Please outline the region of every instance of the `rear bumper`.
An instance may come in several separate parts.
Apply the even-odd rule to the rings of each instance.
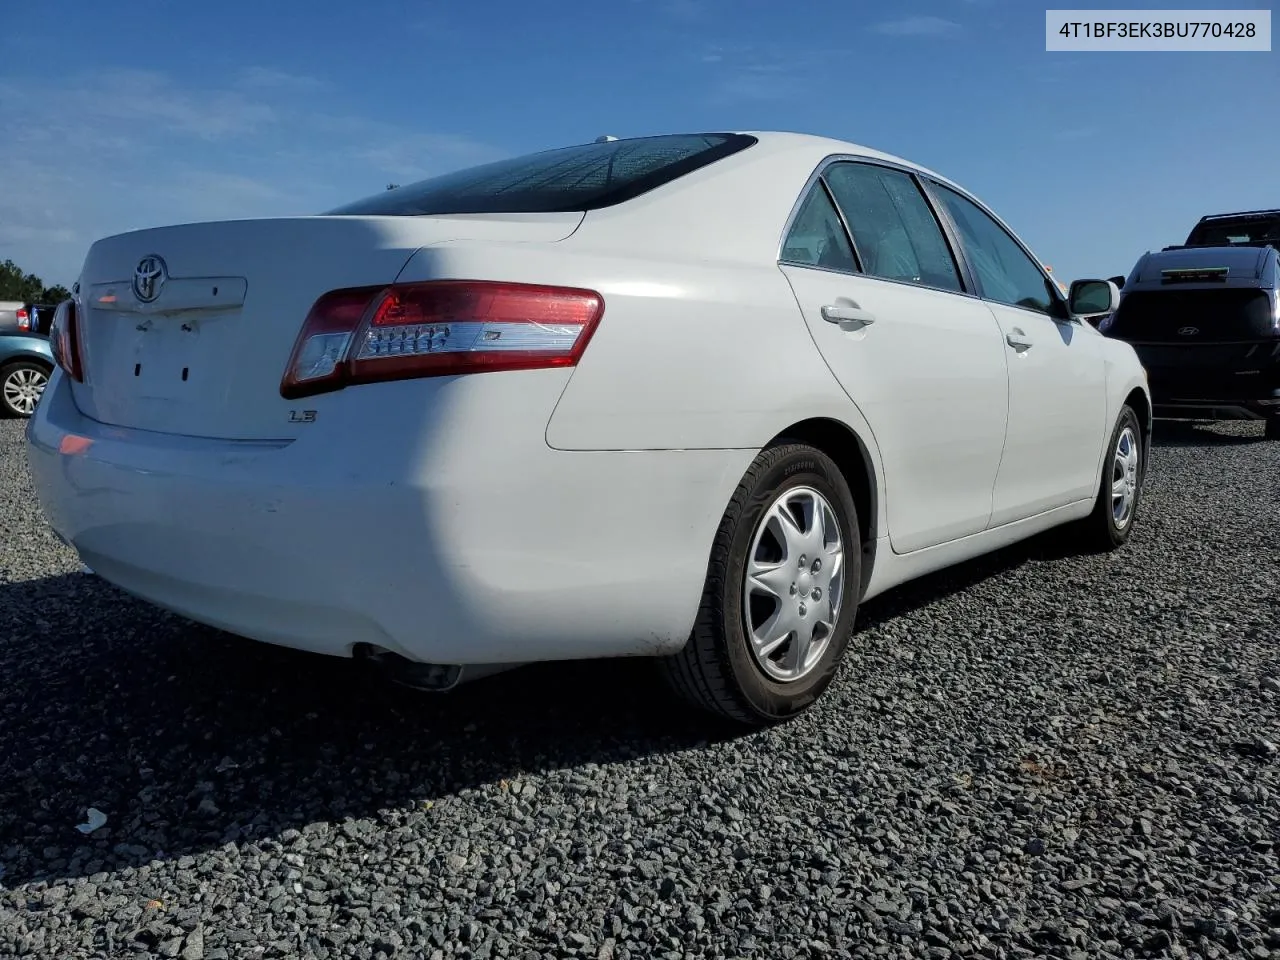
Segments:
[[[1280,414],[1280,341],[1252,344],[1175,348],[1161,347],[1160,360],[1185,354],[1181,362],[1169,363],[1154,362],[1156,351],[1136,345],[1147,369],[1155,416],[1163,418],[1254,419]],[[1226,362],[1216,363],[1195,361],[1210,361],[1220,354]]]
[[[545,445],[545,425],[567,375],[559,370],[387,384],[356,389],[301,438],[290,441],[219,441],[119,429],[88,419],[79,412],[59,370],[28,427],[28,456],[42,507],[52,526],[96,573],[125,591],[201,623],[260,640],[329,655],[350,656],[357,644],[370,644],[422,663],[473,664],[665,653],[683,646],[696,614],[715,526],[753,451],[560,452]]]
[[[1271,403],[1180,400],[1153,404],[1153,417],[1157,419],[1176,420],[1176,419],[1217,421],[1222,420],[1261,420],[1273,417],[1280,417],[1280,404]]]

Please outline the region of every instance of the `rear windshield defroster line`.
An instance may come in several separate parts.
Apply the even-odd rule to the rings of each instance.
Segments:
[[[753,145],[757,138],[740,134],[669,135],[602,142],[550,150],[473,167],[399,187],[329,211],[327,215],[412,216],[459,214],[580,212],[611,206],[634,198]]]

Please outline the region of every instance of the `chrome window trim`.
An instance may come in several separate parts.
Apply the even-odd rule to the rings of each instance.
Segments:
[[[1058,289],[1056,283],[1040,261],[1008,224],[984,203],[964,188],[942,176],[908,164],[870,155],[851,153],[828,154],[817,165],[803,185],[787,218],[777,244],[776,264],[805,269],[815,269],[825,273],[858,277],[977,299],[1059,322],[1071,322],[1069,303]],[[958,291],[914,282],[878,277],[860,271],[852,273],[790,260],[783,255],[788,237],[812,188],[821,180],[829,167],[841,162],[851,162],[879,166],[905,173],[918,182],[925,200],[937,220],[956,263],[962,284],[974,287]],[[969,265],[963,242],[946,209],[938,209],[943,203],[932,195],[930,184],[947,188],[972,203],[994,221],[1037,268],[1067,320],[1048,313],[1001,302],[980,293],[981,285]],[[845,222],[845,228],[855,252],[855,258],[859,259],[851,231]],[[844,223],[844,214],[836,203],[837,214]]]
[[[908,165],[870,156],[840,153],[827,155],[816,167],[806,181],[794,203],[778,242],[776,261],[779,266],[784,265],[801,269],[814,269],[824,273],[847,276],[970,298],[979,299],[975,291],[966,287],[977,286],[972,279],[963,256],[963,250],[958,248],[958,238],[953,238],[928,192],[920,182],[923,176],[922,172]],[[887,168],[908,175],[920,191],[922,198],[937,222],[945,244],[953,258],[958,278],[962,288],[958,290],[919,282],[877,276],[861,270],[861,256],[845,215],[823,180],[825,173],[832,165],[850,162]],[[844,228],[854,254],[857,269],[851,272],[787,259],[784,255],[787,240],[811,191],[821,183]]]

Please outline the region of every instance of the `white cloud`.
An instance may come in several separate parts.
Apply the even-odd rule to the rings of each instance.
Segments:
[[[5,148],[0,154],[0,259],[9,258],[50,282],[72,283],[89,244],[101,236],[152,225],[219,218],[317,213],[382,189],[389,178],[404,182],[499,157],[506,152],[461,135],[413,130],[409,124],[370,119],[354,107],[334,106],[339,99],[323,80],[256,66],[231,76],[218,85],[185,85],[155,70],[105,70],[65,78],[55,73],[25,80],[0,80],[0,115],[6,118]]]
[[[723,105],[744,102],[765,102],[785,99],[798,92],[798,84],[805,68],[804,64],[780,50],[754,44],[711,44],[696,55],[698,61],[710,68],[712,81],[709,99],[712,104]]]
[[[241,70],[236,83],[243,88],[254,89],[279,89],[308,92],[324,89],[329,85],[320,79],[305,75],[294,74],[268,67],[252,66]]]
[[[936,36],[954,34],[961,30],[960,25],[953,21],[934,16],[914,16],[905,18],[881,22],[870,27],[874,32],[890,36]]]

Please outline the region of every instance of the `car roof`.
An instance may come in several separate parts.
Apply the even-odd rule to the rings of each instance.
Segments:
[[[724,128],[717,130],[671,131],[651,136],[741,136],[753,138],[755,144],[624,203],[591,211],[588,233],[616,250],[633,246],[644,250],[648,238],[668,230],[673,217],[678,218],[682,229],[664,239],[664,254],[704,257],[713,249],[718,260],[776,260],[783,229],[803,198],[802,188],[826,160],[838,157],[886,162],[935,181],[966,197],[1008,229],[1008,225],[978,197],[954,181],[918,163],[851,140],[792,131]],[[746,206],[739,201],[746,192],[755,202]],[[621,140],[641,140],[650,138],[639,134]],[[1039,264],[1040,258],[1031,250],[1027,251]]]
[[[914,161],[852,141],[796,132],[778,131],[743,130],[734,132],[756,138],[758,142],[756,150],[809,152],[819,159],[832,154],[848,154],[882,160],[909,168],[967,193],[949,178]]]

